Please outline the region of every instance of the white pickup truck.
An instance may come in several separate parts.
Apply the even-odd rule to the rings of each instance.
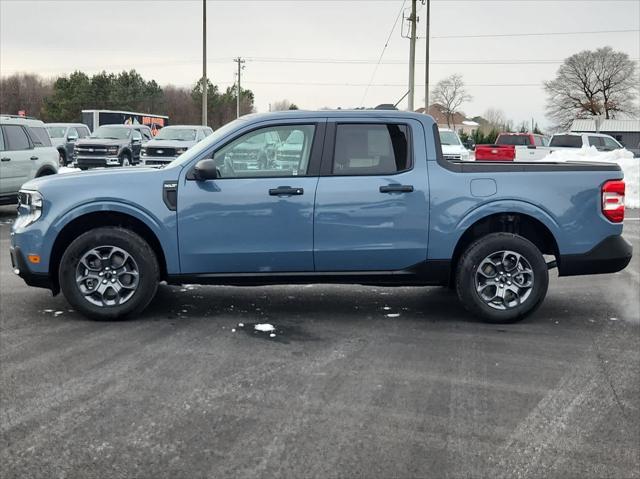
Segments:
[[[554,134],[551,138],[549,145],[551,151],[563,149],[573,149],[593,146],[600,151],[611,151],[626,148],[609,135],[598,133],[577,133],[569,132],[567,133]]]

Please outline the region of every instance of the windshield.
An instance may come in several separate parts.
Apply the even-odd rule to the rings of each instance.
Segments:
[[[442,145],[459,145],[461,144],[459,139],[456,133],[452,131],[439,131],[440,139]]]
[[[196,137],[196,129],[180,128],[162,128],[159,132],[154,139],[163,140],[190,141],[194,141]]]
[[[128,128],[116,126],[101,126],[90,136],[91,138],[106,139],[128,139],[132,131]]]
[[[64,127],[46,127],[50,137],[53,138],[63,138],[65,135],[66,128]]]
[[[219,141],[233,131],[242,127],[242,125],[246,123],[246,119],[237,119],[214,131],[214,132],[205,139],[201,141],[171,162],[169,166],[173,166],[186,164],[194,158],[202,154],[202,152],[210,148],[211,145]]]

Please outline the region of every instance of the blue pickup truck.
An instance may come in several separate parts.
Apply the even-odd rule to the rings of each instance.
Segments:
[[[444,285],[454,288],[467,310],[489,322],[514,322],[535,310],[547,293],[549,268],[557,267],[561,276],[617,272],[626,267],[632,256],[632,246],[621,236],[624,216],[624,181],[619,165],[604,163],[517,163],[448,161],[443,158],[437,126],[430,116],[396,111],[353,111],[287,112],[249,115],[225,125],[164,168],[120,168],[42,178],[25,183],[20,193],[18,215],[11,232],[11,257],[14,270],[27,284],[62,292],[75,309],[94,319],[112,319],[138,315],[153,299],[159,282],[243,285],[319,283],[350,283],[392,286]],[[286,162],[278,158],[280,150],[286,152]],[[256,161],[248,161],[246,151],[251,151]]]

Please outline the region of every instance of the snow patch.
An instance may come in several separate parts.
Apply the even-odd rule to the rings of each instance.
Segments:
[[[259,323],[254,326],[254,329],[258,331],[265,332],[270,332],[275,331],[275,327],[271,324],[267,323]]]
[[[608,162],[617,163],[623,170],[626,187],[625,198],[625,204],[627,208],[640,208],[640,159],[633,157],[633,153],[625,149],[616,150],[605,152],[598,151],[594,146],[577,149],[570,149],[556,150],[546,157],[543,161],[556,162],[569,162],[573,161],[588,162]]]
[[[391,313],[384,315],[389,318],[396,318],[400,316],[400,313]]]
[[[81,172],[82,170],[78,168],[69,167],[63,166],[58,169],[58,174],[64,174]]]

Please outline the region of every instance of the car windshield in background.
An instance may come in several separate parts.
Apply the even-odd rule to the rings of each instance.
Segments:
[[[497,140],[495,144],[504,145],[508,145],[525,146],[530,145],[530,140],[529,136],[523,135],[500,135]]]
[[[63,138],[65,135],[66,128],[64,127],[48,127],[46,128],[51,138]]]
[[[553,147],[563,147],[582,148],[582,137],[577,135],[556,135],[551,139],[550,146]]]
[[[155,137],[155,139],[160,140],[190,141],[194,141],[196,137],[196,129],[178,128],[162,128]]]
[[[103,126],[97,129],[91,136],[91,138],[106,139],[128,139],[130,136],[130,129],[123,127]]]
[[[441,131],[439,132],[441,144],[444,145],[460,145],[460,142],[457,135],[454,132],[450,131]]]

